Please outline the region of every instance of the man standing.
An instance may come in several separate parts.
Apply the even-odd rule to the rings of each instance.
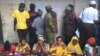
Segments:
[[[63,18],[64,25],[63,29],[65,38],[64,39],[66,44],[68,44],[71,40],[72,36],[76,35],[75,32],[77,28],[77,23],[76,25],[77,18],[74,10],[74,6],[70,4],[71,5],[67,5],[69,6],[65,9],[65,14]]]
[[[29,13],[30,17],[29,19],[28,26],[29,38],[29,43],[32,48],[33,45],[36,41],[36,36],[37,38],[36,33],[34,28],[33,30],[32,23],[33,23],[35,18],[37,17],[37,13],[35,11],[35,4],[31,3],[30,5],[30,9]]]
[[[96,1],[90,1],[89,6],[90,7],[86,8],[83,10],[82,11],[79,17],[82,21],[82,29],[79,31],[82,31],[82,35],[80,35],[80,43],[82,44],[80,44],[83,50],[84,46],[89,38],[90,37],[95,37],[95,28],[94,24],[98,21],[98,10],[96,8]]]
[[[24,39],[26,39],[27,31],[28,26],[27,28],[27,22],[29,18],[29,14],[28,11],[25,10],[25,4],[24,3],[20,3],[19,5],[19,9],[15,10],[13,13],[13,17],[15,17],[15,26],[17,27],[15,27],[17,30],[18,35],[19,39],[19,40]]]
[[[33,29],[36,29],[36,34],[37,36],[40,35],[44,36],[44,21],[42,17],[43,12],[39,9],[38,10],[38,16],[34,21],[32,24]]]
[[[55,35],[54,37],[55,33],[57,33],[57,16],[55,12],[53,10],[52,12],[52,7],[50,6],[46,6],[45,8],[47,12],[44,18],[45,28],[45,36],[47,40],[49,43],[53,43],[55,41],[55,37],[54,39]]]

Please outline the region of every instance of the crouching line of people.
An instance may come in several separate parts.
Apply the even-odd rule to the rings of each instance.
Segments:
[[[56,42],[49,45],[50,44],[45,43],[45,40],[43,36],[41,35],[40,34],[37,38],[37,44],[36,42],[33,46],[33,49],[31,50],[29,45],[25,39],[22,39],[18,45],[16,46],[9,43],[9,41],[7,41],[3,44],[5,45],[0,46],[0,55],[3,56],[31,56],[31,54],[35,56],[82,56],[84,52],[85,55],[90,55],[95,54],[95,51],[93,53],[88,49],[92,48],[92,50],[95,50],[95,46],[94,47],[95,42],[95,38],[93,38],[93,37],[88,40],[83,52],[82,51],[80,47],[78,37],[77,36],[73,36],[71,40],[67,46],[66,45],[63,41],[61,36],[59,36],[56,38]]]

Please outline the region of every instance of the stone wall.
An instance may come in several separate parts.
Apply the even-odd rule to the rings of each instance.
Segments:
[[[62,27],[61,29],[62,25],[62,17],[64,10],[68,4],[75,4],[75,10],[77,14],[78,15],[82,9],[88,6],[88,1],[90,0],[0,0],[0,10],[2,19],[3,29],[3,35],[4,41],[9,40],[11,42],[17,42],[18,38],[17,39],[17,34],[13,29],[13,20],[14,20],[12,16],[12,12],[16,9],[18,8],[19,3],[24,2],[26,5],[26,9],[29,10],[29,4],[31,3],[35,3],[36,5],[36,12],[37,10],[38,9],[42,9],[43,13],[43,17],[46,12],[45,9],[46,4],[47,5],[52,5],[53,9],[53,10],[57,12],[58,24],[58,35],[61,35],[61,31]]]

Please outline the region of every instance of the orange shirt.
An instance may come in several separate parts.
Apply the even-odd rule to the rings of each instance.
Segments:
[[[11,53],[15,52],[16,48],[16,46],[12,45],[11,46],[11,50],[8,52]],[[4,46],[1,46],[0,49],[1,52],[4,52]]]

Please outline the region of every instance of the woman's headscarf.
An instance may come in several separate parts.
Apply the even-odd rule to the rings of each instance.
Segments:
[[[67,11],[71,11],[71,7],[67,6],[66,9]]]
[[[79,41],[77,37],[78,36],[73,36],[70,42],[67,47],[69,48],[67,49],[71,49],[75,50],[78,54],[82,54],[82,51],[78,42]],[[77,40],[77,44],[75,45],[74,46],[72,42],[73,40]]]

